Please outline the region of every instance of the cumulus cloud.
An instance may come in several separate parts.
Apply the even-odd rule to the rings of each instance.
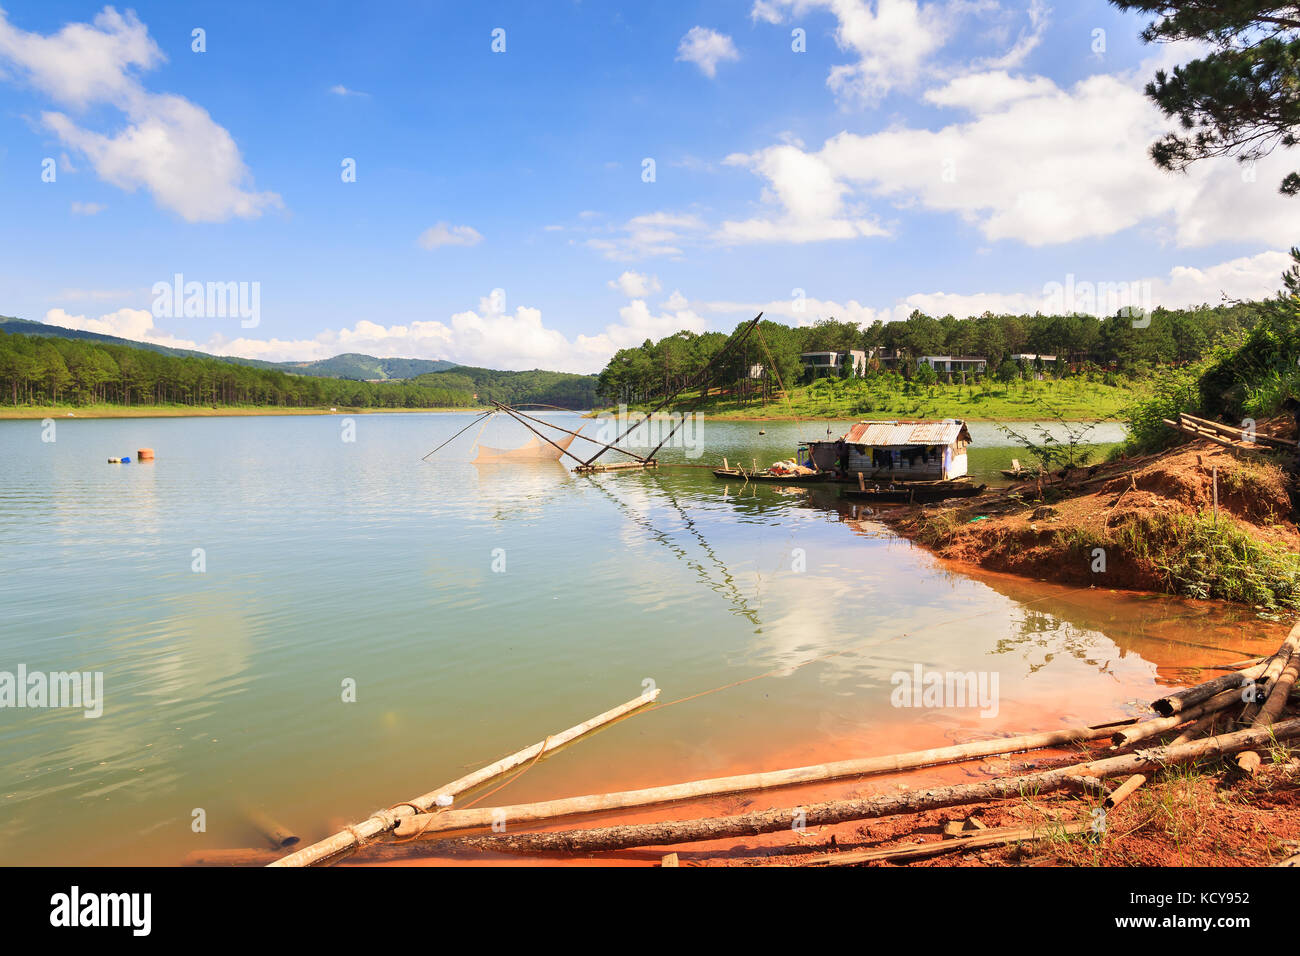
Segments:
[[[872,234],[873,218],[839,216],[840,203],[876,201],[957,214],[991,240],[1012,239],[1037,247],[1111,235],[1139,225],[1152,229],[1155,238],[1190,247],[1228,240],[1261,241],[1272,247],[1294,240],[1294,210],[1275,196],[1275,184],[1295,162],[1293,152],[1277,151],[1251,172],[1227,160],[1198,163],[1183,175],[1158,170],[1141,147],[1166,132],[1169,123],[1141,91],[1152,65],[1146,63],[1131,73],[1089,76],[1067,89],[1042,76],[1018,77],[1002,69],[958,77],[926,94],[929,102],[964,113],[964,118],[936,130],[899,126],[865,135],[842,131],[813,152],[787,142],[732,160],[764,176],[770,184],[763,197],[782,205],[786,224],[821,223],[820,229],[804,229],[806,238],[837,238]],[[745,238],[789,241],[802,233],[761,223],[744,229]],[[722,232],[740,230],[736,224],[725,224]]]
[[[894,87],[910,85],[919,77],[925,64],[944,44],[954,28],[955,10],[938,3],[922,4],[915,0],[822,0],[758,0],[751,9],[751,19],[773,24],[782,22],[787,12],[799,17],[814,9],[832,13],[838,21],[834,37],[839,48],[854,55],[855,62],[833,66],[826,84],[837,96],[866,105],[877,102]]]
[[[16,29],[0,9],[0,62],[13,67],[36,88],[58,102],[80,111],[107,104],[125,116],[127,127],[109,135],[83,127],[63,112],[43,111],[42,122],[65,145],[85,155],[101,179],[127,191],[146,188],[158,204],[193,222],[257,217],[265,210],[283,205],[278,194],[250,190],[250,174],[231,135],[201,107],[178,95],[148,93],[137,75],[166,59],[133,12],[122,14],[108,6],[89,23],[73,23],[48,36]]]
[[[58,307],[45,315],[46,323],[176,348],[200,350],[214,354],[277,361],[309,361],[351,352],[411,358],[443,359],[469,365],[518,370],[539,368],[584,373],[599,371],[617,349],[640,345],[646,338],[657,339],[684,329],[706,331],[707,322],[686,306],[653,312],[642,299],[635,299],[620,309],[617,318],[596,334],[569,337],[544,323],[540,309],[522,306],[508,312],[502,295],[494,294],[480,299],[477,308],[454,313],[445,320],[415,320],[389,325],[363,320],[340,330],[327,329],[310,338],[227,338],[221,326],[204,342],[181,338],[158,326],[150,310],[125,308],[96,317],[72,314]]]
[[[608,287],[619,291],[628,298],[644,298],[653,292],[659,291],[661,287],[658,278],[654,276],[635,272],[629,270],[622,273],[618,278],[607,283]]]
[[[915,309],[933,316],[975,317],[987,311],[997,314],[1048,314],[1061,311],[1060,286],[1082,287],[1123,286],[1140,289],[1139,299],[1149,290],[1152,307],[1181,308],[1220,303],[1224,298],[1254,300],[1270,298],[1280,288],[1280,278],[1291,262],[1289,255],[1280,251],[1266,251],[1250,257],[1241,257],[1206,267],[1176,266],[1163,276],[1132,274],[1092,274],[1045,276],[1042,285],[1034,289],[961,293],[939,291],[915,293],[877,306],[864,305],[856,300],[840,301],[814,298],[777,300],[768,302],[704,301],[690,303],[692,308],[709,315],[752,315],[762,310],[767,317],[782,318],[796,325],[808,325],[819,319],[832,317],[866,325],[876,320],[889,321],[906,319]],[[1115,308],[1130,304],[1147,305],[1144,301],[1112,303],[1102,295],[1090,300],[1078,296],[1072,303],[1075,309],[1101,315],[1113,314]]]
[[[773,207],[779,207],[775,215],[762,216],[742,221],[725,221],[714,236],[725,242],[778,241],[799,243],[832,239],[844,239],[888,234],[885,229],[872,220],[845,215],[843,198],[848,189],[823,162],[794,145],[774,146],[750,155],[734,154],[726,159],[727,164],[749,168],[768,181],[762,195],[764,202]]]
[[[974,43],[998,42],[1009,30],[1013,17],[1027,19],[1008,48],[996,55],[970,60],[962,68],[1007,69],[1021,65],[1042,41],[1048,27],[1049,11],[1044,0],[1029,0],[1023,11],[1008,9],[993,0],[948,0],[925,2],[918,0],[756,0],[750,11],[751,20],[780,25],[789,14],[798,18],[816,10],[831,14],[836,20],[834,38],[838,47],[853,57],[853,61],[832,67],[826,84],[844,104],[873,106],[894,89],[910,87],[954,69],[952,62],[939,62],[939,53],[957,34]],[[965,18],[979,17],[987,28],[979,35],[966,28]]]
[[[418,238],[419,245],[426,249],[430,250],[443,246],[472,246],[482,241],[483,237],[477,230],[468,226],[452,226],[445,222],[440,222],[425,230]]]
[[[101,212],[107,207],[103,204],[92,202],[88,202],[72,201],[70,206],[71,212],[75,215],[93,216]]]
[[[731,37],[701,26],[693,26],[682,38],[679,44],[677,60],[696,64],[703,74],[711,78],[716,76],[717,64],[722,61],[734,61],[740,58]]]

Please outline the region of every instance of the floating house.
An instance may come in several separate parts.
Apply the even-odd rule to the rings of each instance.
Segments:
[[[866,480],[883,481],[910,480],[947,480],[964,477],[968,473],[967,450],[972,437],[964,421],[948,419],[940,421],[863,421],[853,425],[841,438],[807,442],[807,453],[816,469],[848,476],[861,473]]]

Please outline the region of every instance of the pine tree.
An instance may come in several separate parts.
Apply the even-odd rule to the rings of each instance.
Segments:
[[[1145,92],[1168,117],[1177,119],[1182,131],[1167,134],[1151,146],[1151,157],[1161,168],[1180,171],[1202,158],[1233,155],[1242,163],[1251,163],[1279,148],[1297,146],[1300,126],[1300,3],[1258,0],[1110,0],[1117,8],[1146,12],[1154,17],[1141,35],[1146,42],[1192,41],[1210,45],[1210,52],[1168,73],[1159,70]],[[1300,172],[1290,172],[1282,181],[1281,192],[1286,195],[1300,194]]]

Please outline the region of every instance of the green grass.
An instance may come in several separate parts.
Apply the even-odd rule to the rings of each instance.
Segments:
[[[1201,599],[1214,598],[1246,604],[1268,611],[1300,609],[1300,555],[1256,540],[1229,520],[1215,521],[1210,515],[1202,514],[1196,516],[1156,513],[1143,516],[1120,532],[1121,543],[1134,553],[1143,554],[1151,559],[1164,577],[1170,592]]]
[[[778,397],[765,405],[759,400],[741,404],[734,396],[712,396],[698,406],[697,411],[713,419],[734,420],[893,418],[989,420],[994,421],[1029,421],[1043,419],[1045,403],[1069,420],[1088,421],[1114,417],[1145,393],[1141,386],[1109,385],[1078,378],[1038,382],[990,383],[971,385],[895,386],[887,382],[874,383],[869,380],[825,379],[811,386],[801,386],[791,389],[788,401]],[[693,395],[676,404],[675,409],[685,411],[695,399]]]

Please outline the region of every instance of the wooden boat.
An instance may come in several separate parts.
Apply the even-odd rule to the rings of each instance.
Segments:
[[[761,482],[788,484],[792,485],[819,483],[830,480],[833,476],[828,472],[819,472],[803,475],[776,475],[765,469],[755,472],[747,472],[740,469],[730,468],[713,469],[714,476],[722,479]]]
[[[977,486],[964,481],[939,481],[935,482],[910,482],[891,485],[874,485],[861,489],[844,489],[841,496],[857,501],[872,502],[880,504],[911,504],[930,503],[955,498],[973,497],[985,491],[987,486],[983,484]]]
[[[1030,480],[1036,476],[1039,472],[1035,470],[1024,468],[1021,464],[1018,459],[1012,459],[1012,469],[1001,469],[1001,474],[1005,477],[1014,481],[1023,481]]]

